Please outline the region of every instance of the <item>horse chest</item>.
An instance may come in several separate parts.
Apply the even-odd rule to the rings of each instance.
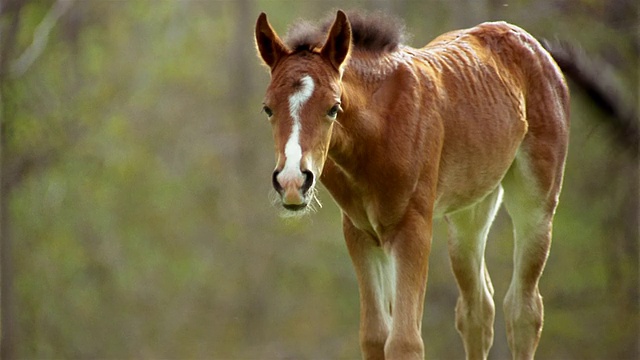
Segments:
[[[346,182],[339,182],[327,181],[327,177],[323,177],[325,185],[342,211],[351,221],[357,228],[366,232],[373,236],[377,236],[380,229],[377,213],[371,200],[366,200],[359,194],[358,187]]]
[[[371,201],[364,200],[359,204],[346,211],[347,215],[358,229],[365,231],[376,238],[380,239],[382,237],[383,229],[381,225],[379,212],[375,204]]]
[[[378,240],[383,238],[386,230],[392,227],[402,204],[396,197],[383,196],[392,190],[388,188],[379,189],[374,185],[361,179],[359,181],[349,176],[337,167],[330,159],[327,163],[321,179],[323,183],[344,214],[349,218],[355,227],[367,233]]]

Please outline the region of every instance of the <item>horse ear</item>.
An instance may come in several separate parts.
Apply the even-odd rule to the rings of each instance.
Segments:
[[[255,34],[255,40],[260,56],[266,65],[273,69],[276,64],[281,58],[289,53],[289,51],[282,41],[275,32],[269,23],[266,15],[263,11],[259,16],[257,20]]]
[[[326,59],[339,71],[341,66],[348,55],[350,50],[352,36],[350,23],[346,15],[342,10],[338,10],[335,20],[330,30],[326,41],[321,51],[322,56]]]

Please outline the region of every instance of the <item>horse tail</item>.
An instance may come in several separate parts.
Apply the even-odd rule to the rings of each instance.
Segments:
[[[638,108],[624,96],[625,92],[620,84],[614,81],[611,72],[606,69],[611,67],[603,62],[589,57],[583,50],[566,42],[550,41],[541,38],[540,42],[545,49],[553,58],[567,78],[571,80],[575,87],[582,89],[588,98],[607,115],[607,124],[622,144],[632,150],[634,157],[638,156],[638,146],[640,138],[640,129],[638,125]]]

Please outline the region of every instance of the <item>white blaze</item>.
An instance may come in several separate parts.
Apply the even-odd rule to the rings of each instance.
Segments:
[[[289,97],[289,104],[290,114],[293,121],[292,132],[285,146],[285,164],[282,173],[285,176],[297,176],[300,172],[300,164],[302,157],[302,152],[300,144],[300,136],[301,128],[300,111],[304,105],[312,95],[315,85],[313,80],[309,75],[305,75],[300,79],[301,85],[299,89]]]

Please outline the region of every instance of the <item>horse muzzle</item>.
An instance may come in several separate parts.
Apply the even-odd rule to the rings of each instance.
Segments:
[[[302,170],[297,172],[286,172],[276,169],[273,174],[272,179],[273,187],[280,196],[282,206],[286,209],[292,211],[299,211],[305,209],[311,198],[310,194],[315,184],[315,176],[313,172],[309,170]]]

